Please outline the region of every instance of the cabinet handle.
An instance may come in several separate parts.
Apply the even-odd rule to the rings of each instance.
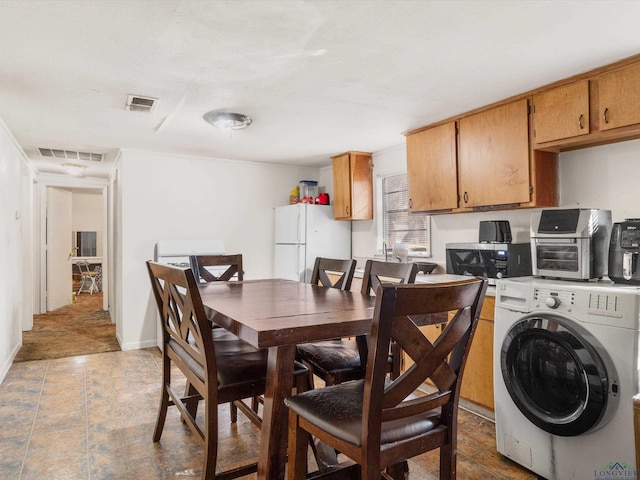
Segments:
[[[605,108],[604,110],[603,117],[605,124],[607,124],[609,123],[608,116],[608,108]]]
[[[580,129],[584,129],[583,120],[583,114],[580,114],[578,122],[579,126]]]
[[[349,215],[349,206],[345,206],[346,215]]]
[[[409,202],[409,207],[411,210],[412,206],[412,200],[410,197]]]
[[[463,198],[465,203],[468,203],[468,193],[466,192],[464,192]]]

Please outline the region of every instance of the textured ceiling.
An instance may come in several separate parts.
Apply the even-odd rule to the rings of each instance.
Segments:
[[[105,176],[119,148],[221,158],[319,166],[328,164],[331,156],[350,149],[375,152],[404,143],[403,132],[635,54],[640,52],[637,20],[640,16],[640,1],[321,1],[235,1],[113,0],[69,1],[1,0],[0,5],[0,117],[41,172],[62,173],[61,161],[41,158],[38,147],[107,154],[101,167],[89,161],[85,176]],[[252,116],[253,125],[230,135],[205,123],[201,117],[209,110],[228,110]],[[160,100],[152,113],[131,112],[124,109],[129,94],[156,97]]]

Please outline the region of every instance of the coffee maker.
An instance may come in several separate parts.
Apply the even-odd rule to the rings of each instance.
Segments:
[[[638,263],[638,258],[640,251],[640,218],[632,218],[613,225],[609,250],[608,272],[609,278],[616,283],[627,284],[640,284],[640,271]]]

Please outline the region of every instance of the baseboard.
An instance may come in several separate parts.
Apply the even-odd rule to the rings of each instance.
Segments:
[[[121,350],[125,351],[128,350],[132,350],[143,349],[153,347],[157,347],[157,343],[156,339],[138,342],[131,342],[124,344],[121,340],[121,338],[117,336],[118,343],[120,344]]]
[[[5,362],[0,369],[0,384],[3,382],[9,370],[13,364],[13,362],[22,345],[18,344],[11,353],[8,357]]]

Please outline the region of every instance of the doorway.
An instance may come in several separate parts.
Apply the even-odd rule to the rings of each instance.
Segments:
[[[73,274],[74,264],[80,260],[86,260],[94,266],[99,265],[101,270],[102,309],[109,311],[108,266],[108,222],[107,181],[97,181],[92,179],[70,178],[43,181],[38,189],[39,223],[35,238],[39,239],[39,254],[36,259],[37,296],[34,300],[34,314],[42,314],[72,303],[73,293]],[[80,256],[75,250],[79,233],[81,238],[96,238],[95,248],[83,251],[86,255]]]

